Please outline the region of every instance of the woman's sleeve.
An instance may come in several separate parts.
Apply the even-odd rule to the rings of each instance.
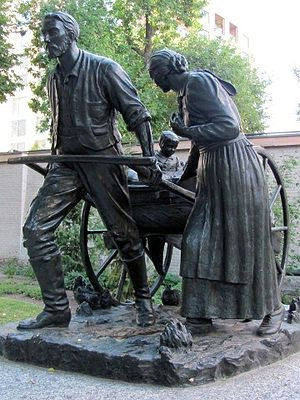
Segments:
[[[198,145],[204,145],[212,143],[236,138],[240,132],[240,119],[236,108],[230,97],[217,80],[212,76],[206,73],[198,73],[190,77],[186,90],[186,106],[191,120],[193,125],[188,127],[184,128],[184,134],[192,140]],[[192,122],[198,119],[203,120],[203,118],[209,122],[197,125]]]

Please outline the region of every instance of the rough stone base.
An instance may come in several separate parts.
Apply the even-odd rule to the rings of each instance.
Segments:
[[[0,354],[11,360],[25,362],[47,367],[90,374],[96,376],[135,382],[144,382],[172,386],[170,385],[200,384],[235,375],[258,367],[267,365],[300,350],[300,324],[283,324],[282,332],[267,338],[256,337],[255,331],[260,321],[244,322],[233,320],[215,320],[213,333],[193,337],[194,342],[191,350],[165,350],[158,352],[160,336],[166,322],[172,318],[177,318],[182,321],[177,308],[171,307],[157,307],[158,321],[157,326],[146,328],[138,328],[134,322],[135,312],[132,304],[95,312],[93,317],[84,317],[74,316],[69,328],[49,328],[32,331],[17,331],[14,323],[0,327]]]

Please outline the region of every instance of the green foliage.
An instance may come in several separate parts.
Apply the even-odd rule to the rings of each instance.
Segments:
[[[113,2],[111,13],[112,18],[116,19],[115,30],[116,36],[120,38],[122,42],[126,42],[129,47],[141,57],[142,56],[145,66],[154,47],[164,47],[172,44],[176,39],[180,41],[180,29],[195,29],[199,28],[199,20],[200,12],[206,2],[201,0],[179,0],[175,2],[172,0],[117,0]]]
[[[83,201],[81,201],[72,209],[56,231],[56,241],[61,251],[63,270],[68,283],[69,280],[71,282],[68,286],[72,285],[72,281],[79,275],[86,275],[82,261],[80,246],[81,211],[83,205]],[[88,237],[89,254],[92,265],[99,265],[99,258],[108,254],[103,241],[102,235],[92,235]],[[90,213],[88,223],[88,230],[99,229],[103,229],[104,227],[103,223],[96,209],[92,206]],[[68,275],[71,273],[75,273],[72,275]]]
[[[83,272],[83,267],[81,258],[80,245],[80,229],[81,211],[82,201],[72,209],[59,227],[56,232],[56,242],[60,249],[62,257],[62,262],[65,275],[70,271],[74,271]]]
[[[11,258],[6,260],[5,259],[4,268],[4,274],[9,276],[11,277],[17,274],[17,271],[19,267],[18,262],[16,258]]]
[[[262,132],[265,127],[265,122],[266,116],[264,110],[264,104],[266,99],[265,90],[270,81],[261,76],[257,70],[252,66],[248,57],[241,54],[235,46],[217,39],[212,40],[196,34],[197,35],[191,35],[182,43],[177,47],[177,51],[182,51],[187,58],[191,69],[207,69],[218,75],[223,79],[230,81],[237,89],[237,95],[234,99],[236,103],[242,120],[243,132],[250,133]]]
[[[180,291],[181,291],[181,284],[182,280],[180,276],[168,273],[165,278],[163,283],[159,288],[153,297],[153,302],[156,304],[162,304],[162,299],[161,301],[162,294],[164,290],[167,285],[171,287],[172,289],[176,289]]]
[[[29,104],[34,112],[40,112],[44,117],[39,127],[40,131],[45,131],[49,130],[50,120],[50,109],[46,91],[46,82],[49,74],[56,64],[55,60],[50,61],[44,51],[41,51],[43,45],[41,37],[41,25],[44,15],[49,12],[56,10],[63,10],[68,12],[76,18],[81,28],[81,34],[79,40],[79,46],[91,51],[93,51],[95,45],[99,50],[99,54],[107,54],[106,49],[111,48],[111,43],[110,32],[107,20],[103,17],[108,13],[103,1],[95,0],[78,1],[76,0],[24,0],[21,4],[19,11],[23,15],[26,22],[26,27],[30,29],[34,35],[30,45],[26,50],[26,55],[31,59],[31,66],[29,70],[34,79],[30,85],[33,95]]]
[[[81,28],[79,46],[91,52],[114,59],[127,71],[138,91],[142,100],[151,113],[154,137],[158,138],[162,130],[168,129],[170,113],[177,108],[176,97],[174,93],[165,94],[150,81],[147,69],[147,62],[153,50],[168,46],[185,54],[193,67],[210,69],[225,79],[229,79],[238,89],[237,103],[242,117],[245,132],[258,132],[263,130],[265,117],[263,106],[265,98],[264,91],[268,81],[260,77],[247,58],[240,55],[234,47],[217,40],[209,40],[200,36],[195,32],[199,31],[201,11],[207,1],[201,0],[180,0],[176,2],[169,0],[121,0],[109,1],[87,0],[82,1],[72,0],[28,0],[23,2],[21,9],[34,35],[33,40],[27,52],[32,64],[31,71],[37,81],[32,84],[33,97],[30,105],[34,111],[40,111],[45,117],[40,129],[47,129],[49,125],[49,106],[45,90],[46,78],[54,64],[48,61],[45,53],[40,51],[42,46],[40,34],[41,21],[46,12],[58,9],[66,11],[75,17]],[[131,143],[136,142],[135,136],[127,131],[123,119],[119,118],[119,125],[124,141]]]
[[[101,284],[110,291],[113,296],[117,295],[116,294],[118,285],[123,268],[122,261],[118,258],[114,259],[109,266],[104,272],[101,276]],[[125,300],[133,298],[133,288],[130,280],[127,274],[127,278],[124,284],[123,290],[122,297],[121,301],[125,301]]]
[[[0,297],[0,325],[10,322],[18,321],[24,319],[31,317],[35,317],[38,313],[42,311],[41,307],[37,305],[22,301]]]
[[[24,276],[32,279],[36,278],[33,270],[30,264],[21,264],[18,260],[14,258],[11,258],[4,261],[4,274],[10,277],[17,276]]]
[[[294,198],[292,199],[290,195],[288,198],[288,204],[290,224],[290,248],[288,262],[287,272],[292,275],[294,271],[300,271],[300,256],[299,252],[300,244],[299,230],[300,222],[300,198]],[[290,157],[286,157],[280,166],[280,171],[286,190],[289,196],[290,189],[295,186],[293,185],[300,186],[296,181],[296,177],[295,173],[297,168],[299,165],[299,160],[292,156],[288,156]]]
[[[13,1],[5,0],[0,0],[0,103],[6,101],[8,96],[13,94],[16,89],[22,87],[21,77],[17,75],[14,69],[20,62],[20,55],[14,53],[12,44],[9,40],[9,34],[12,32],[16,32],[18,27],[16,17],[14,3]]]
[[[31,146],[30,150],[32,151],[41,150],[42,148],[42,146],[41,146],[39,141],[35,141],[33,145]]]
[[[89,285],[89,281],[84,272],[72,271],[68,271],[70,272],[65,273],[65,277],[64,280],[65,284],[65,288],[68,290],[73,290],[74,285],[76,278],[78,278],[80,276],[82,277],[84,282]]]
[[[7,294],[19,294],[30,297],[34,299],[41,300],[42,298],[41,292],[39,287],[37,284],[27,283],[23,283],[15,281],[2,281],[4,282],[0,282],[0,295]]]
[[[180,276],[174,274],[168,273],[165,278],[164,283],[165,286],[169,285],[172,289],[180,289],[182,280]]]
[[[281,299],[282,303],[288,305],[290,305],[292,301],[295,296],[287,294],[282,294]]]

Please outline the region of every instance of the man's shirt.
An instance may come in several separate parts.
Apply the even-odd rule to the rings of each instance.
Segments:
[[[70,134],[76,136],[82,145],[93,150],[102,150],[111,146],[120,141],[120,135],[116,123],[116,116],[117,112],[121,113],[127,125],[129,130],[134,130],[139,124],[150,119],[150,115],[139,98],[137,92],[125,71],[115,62],[107,58],[94,55],[81,50],[79,56],[71,71],[64,77],[58,66],[49,78],[48,91],[53,115],[52,130],[55,149],[57,145],[57,136]]]

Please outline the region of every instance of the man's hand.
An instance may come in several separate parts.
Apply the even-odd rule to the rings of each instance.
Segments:
[[[138,173],[139,179],[141,181],[152,186],[152,185],[157,186],[161,183],[162,179],[162,173],[157,163],[155,165],[150,167],[134,166],[134,170]]]
[[[161,183],[162,179],[162,172],[157,162],[155,165],[155,166],[149,168],[150,173],[150,177],[149,177],[148,181],[150,185],[157,186]]]

